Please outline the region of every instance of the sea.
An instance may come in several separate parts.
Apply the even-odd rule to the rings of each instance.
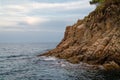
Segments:
[[[120,80],[120,74],[115,72],[108,72],[91,68],[90,67],[90,66],[84,63],[76,64],[72,64],[68,62],[67,61],[62,59],[58,59],[54,57],[49,57],[41,56],[43,57],[38,57],[38,55],[43,53],[54,48],[55,48],[58,43],[0,43],[0,80]]]

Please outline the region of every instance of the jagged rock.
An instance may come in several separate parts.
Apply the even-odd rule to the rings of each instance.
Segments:
[[[102,8],[98,9],[98,8],[94,11],[92,12],[86,17],[82,20],[78,20],[77,23],[72,26],[70,26],[66,27],[66,29],[63,40],[58,45],[56,48],[41,55],[39,56],[55,56],[59,58],[65,59],[72,63],[76,63],[83,62],[91,64],[99,65],[103,65],[107,70],[112,69],[119,69],[120,65],[120,1],[119,1],[116,3],[112,0],[112,2],[108,4],[106,2]]]
[[[112,61],[111,62],[104,64],[103,65],[105,69],[105,70],[109,71],[120,70],[120,67],[116,62]]]

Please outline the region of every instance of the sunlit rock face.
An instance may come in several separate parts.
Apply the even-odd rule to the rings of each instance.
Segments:
[[[113,2],[106,3],[99,7],[99,6],[97,7],[95,11],[92,12],[82,20],[78,20],[73,26],[67,26],[66,29],[63,40],[62,40],[56,48],[43,54],[43,55],[48,56],[54,56],[60,58],[65,59],[72,63],[76,63],[83,62],[95,65],[103,65],[107,70],[116,69],[120,69],[120,1],[116,2],[113,1]],[[114,0],[116,1],[118,0]]]

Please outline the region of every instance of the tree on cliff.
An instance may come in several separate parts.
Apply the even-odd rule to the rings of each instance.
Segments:
[[[106,0],[94,0],[90,1],[90,4],[95,4],[102,3]]]
[[[113,3],[120,3],[120,0],[93,0],[89,2],[91,3],[89,4],[97,4],[108,3],[106,4]]]

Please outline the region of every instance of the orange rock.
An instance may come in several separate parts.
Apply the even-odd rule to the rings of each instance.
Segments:
[[[63,40],[58,45],[55,49],[52,50],[47,52],[40,56],[56,56],[56,57],[68,60],[70,62],[74,63],[78,63],[81,61],[91,64],[102,65],[108,70],[111,69],[119,69],[120,65],[120,12],[119,14],[120,8],[120,3],[112,3],[112,5],[109,4],[101,9],[99,10],[100,11],[96,10],[92,12],[86,17],[82,20],[78,20],[77,23],[72,26],[70,26],[66,27],[66,29]],[[111,13],[111,16],[107,17],[106,16],[108,13]],[[109,7],[109,12],[107,10]],[[117,7],[117,9],[114,8]],[[99,15],[101,16],[98,16]]]

